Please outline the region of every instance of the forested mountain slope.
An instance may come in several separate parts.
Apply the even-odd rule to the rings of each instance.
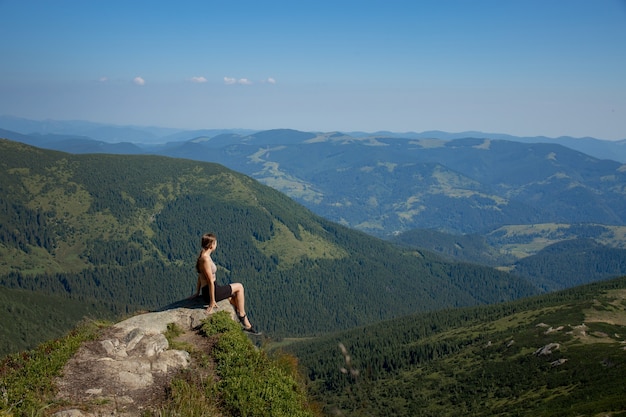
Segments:
[[[602,245],[591,239],[575,239],[556,243],[545,248],[535,255],[519,260],[515,265],[513,270],[516,274],[526,277],[537,286],[547,291],[552,291],[575,286],[608,278],[621,276],[626,274],[626,249],[612,248]]]
[[[419,228],[428,228],[457,233],[483,232],[508,224],[526,224],[556,222],[567,223],[593,222],[603,224],[626,225],[626,168],[617,161],[601,160],[556,144],[516,142],[483,138],[471,138],[450,140],[393,138],[372,136],[358,138],[338,133],[310,133],[286,130],[272,130],[244,136],[233,135],[196,138],[184,143],[173,143],[158,152],[167,155],[217,162],[249,175],[285,193],[324,217],[379,236],[388,236],[395,232]]]
[[[103,320],[111,319],[115,317],[110,304],[94,299],[90,301],[71,299],[65,296],[18,289],[9,289],[0,285],[0,357],[7,353],[24,351],[33,347],[36,343],[51,340],[64,334],[75,326],[77,322],[87,317]]]
[[[596,281],[618,277],[626,274],[626,227],[594,224],[536,224],[532,225],[514,225],[504,226],[484,235],[453,235],[431,230],[416,229],[399,234],[392,240],[407,247],[433,251],[447,258],[493,266],[527,278],[537,286],[547,291],[559,290]]]
[[[626,277],[502,304],[448,310],[412,315],[289,345],[283,348],[297,355],[310,380],[310,387],[329,415],[362,416],[495,416],[578,416],[623,415],[626,411],[626,388],[624,384],[626,365]]]
[[[280,129],[257,132],[206,130],[174,133],[160,139],[168,143],[155,144],[154,132],[147,132],[144,144],[137,138],[138,130],[84,128],[71,131],[81,134],[98,134],[94,140],[69,135],[68,126],[54,127],[46,125],[38,127],[47,134],[29,135],[12,134],[16,140],[73,153],[97,152],[157,154],[217,163],[250,176],[286,194],[319,215],[374,235],[386,238],[398,232],[426,228],[458,234],[485,233],[505,225],[523,225],[541,223],[593,223],[609,225],[626,225],[626,169],[623,163],[580,152],[564,146],[570,142],[573,147],[585,141],[538,138],[532,144],[530,139],[468,132],[466,138],[443,133],[398,135],[387,132],[372,134],[319,133]],[[103,143],[112,138],[109,131],[116,131],[120,138],[135,138],[133,143]],[[616,156],[624,144],[610,143]],[[28,124],[34,130],[38,124]]]
[[[194,269],[201,234],[210,231],[217,233],[220,244],[214,258],[218,266],[218,279],[223,282],[244,282],[251,320],[266,333],[274,336],[319,334],[420,311],[509,300],[537,293],[537,289],[527,281],[486,267],[447,262],[426,251],[402,250],[389,243],[319,218],[278,191],[216,164],[155,156],[73,155],[0,140],[0,186],[0,286],[52,294],[87,303],[102,303],[118,314],[159,307],[190,295],[195,288],[196,276]]]

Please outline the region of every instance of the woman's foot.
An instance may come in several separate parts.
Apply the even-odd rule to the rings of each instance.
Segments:
[[[256,330],[252,325],[247,318],[247,315],[244,314],[243,316],[238,316],[238,318],[243,327],[244,331],[254,335],[260,335],[261,333]]]
[[[253,335],[257,335],[257,336],[262,334],[262,333],[258,331],[252,326],[248,327],[250,328],[246,328],[244,327],[243,331],[249,333]]]

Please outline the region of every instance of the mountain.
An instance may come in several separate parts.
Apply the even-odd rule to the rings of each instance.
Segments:
[[[191,140],[198,140],[198,138],[204,138],[208,139],[223,135],[232,135],[243,136],[255,133],[255,130],[243,129],[201,129],[199,130],[186,130],[167,135],[161,138],[161,143],[167,144],[165,143],[185,142]]]
[[[535,255],[517,261],[512,272],[527,278],[537,286],[548,291],[552,291],[619,276],[626,275],[626,249],[613,248],[607,247],[591,239],[573,239],[552,244],[543,249]]]
[[[198,137],[212,137],[224,134],[235,134],[241,136],[251,135],[257,131],[249,129],[204,129],[194,130],[145,126],[125,126],[76,120],[34,120],[5,115],[0,115],[0,128],[26,135],[35,133],[42,134],[58,134],[74,136],[87,136],[93,139],[110,143],[121,142],[141,143],[150,145],[191,140]],[[528,137],[511,135],[499,133],[489,133],[476,131],[454,132],[435,131],[413,132],[398,132],[384,131],[370,132],[354,131],[341,133],[355,138],[370,137],[380,137],[410,139],[428,139],[451,140],[473,137],[528,143],[539,143],[558,144],[589,155],[599,159],[608,159],[626,163],[626,139],[614,141],[586,137],[580,138],[565,136],[554,138],[542,136]],[[12,137],[6,137],[13,140],[20,140]],[[63,151],[73,152],[70,148]]]
[[[378,136],[402,138],[415,139],[432,139],[449,140],[462,139],[470,137],[477,138],[486,138],[494,140],[502,140],[526,143],[535,143],[558,144],[589,155],[599,159],[606,159],[618,161],[622,163],[626,163],[626,138],[621,140],[612,141],[608,140],[603,140],[590,137],[584,137],[580,138],[576,137],[564,136],[554,138],[543,136],[528,137],[511,135],[498,133],[488,133],[476,131],[469,131],[452,133],[440,131],[428,131],[419,133],[413,132],[407,132],[401,133],[385,131],[372,133],[362,132],[346,132],[352,136],[362,137],[371,136]]]
[[[618,162],[598,159],[556,144],[532,144],[490,139],[422,140],[379,137],[354,137],[338,133],[316,134],[285,130],[258,132],[245,137],[229,136],[225,141],[220,137],[175,144],[159,151],[160,154],[217,162],[244,173],[283,192],[321,216],[377,236],[386,237],[398,232],[419,228],[458,233],[486,232],[504,225],[558,222],[565,223],[589,222],[613,225],[624,225],[626,220],[626,192],[620,185],[626,181],[626,169]]]
[[[594,223],[610,225],[624,225],[626,214],[623,184],[626,171],[619,162],[590,156],[559,144],[590,143],[584,149],[609,149],[616,158],[624,147],[621,142],[596,141],[590,138],[517,138],[501,134],[486,135],[479,132],[463,132],[473,137],[458,138],[460,134],[432,132],[397,134],[382,132],[371,134],[356,132],[351,134],[303,132],[287,129],[277,129],[266,131],[220,130],[180,131],[146,139],[146,143],[97,143],[73,136],[62,140],[60,134],[28,135],[29,144],[74,153],[101,153],[156,154],[218,163],[250,176],[284,193],[323,217],[383,238],[411,229],[431,229],[455,234],[486,233],[505,225],[547,223]],[[69,131],[70,122],[58,123],[63,127],[40,126],[47,132]],[[75,127],[74,132],[107,130],[87,123]],[[25,141],[24,135],[17,133],[16,140]]]
[[[0,129],[0,138],[11,138],[20,142],[47,149],[64,151],[71,148],[72,153],[97,153],[120,154],[142,154],[146,152],[137,145],[127,142],[110,143],[102,141],[94,140],[88,137],[80,136],[57,134],[38,134],[24,135],[11,131]]]
[[[428,250],[439,254],[446,258],[459,261],[476,263],[495,267],[511,265],[519,259],[504,249],[505,244],[498,245],[490,243],[486,236],[478,234],[470,234],[460,235],[445,233],[430,229],[413,229],[408,231],[394,235],[391,239],[393,242],[410,247]]]
[[[76,155],[42,149],[0,139],[0,192],[4,197],[0,203],[0,287],[28,290],[84,302],[105,304],[111,314],[127,314],[142,309],[155,308],[189,296],[195,290],[196,276],[194,269],[201,234],[210,231],[217,232],[220,247],[214,257],[220,282],[244,282],[251,320],[266,333],[276,337],[319,334],[420,311],[510,300],[538,293],[538,289],[524,279],[488,267],[445,261],[430,252],[404,249],[321,218],[274,189],[217,164],[157,156],[85,154]]]
[[[45,135],[51,134],[55,135],[78,136],[88,137],[91,139],[110,143],[123,142],[148,143],[159,143],[162,137],[174,134],[181,131],[181,129],[150,127],[128,126],[121,126],[83,121],[33,120],[9,116],[0,116],[0,128],[26,135],[36,134]]]
[[[315,398],[323,404],[326,415],[362,416],[495,416],[577,416],[620,415],[626,412],[626,399],[623,382],[626,359],[624,353],[626,321],[626,277],[502,304],[417,314],[282,346],[282,350],[296,355],[309,380],[308,384]]]
[[[534,224],[530,225],[504,226],[486,234],[454,235],[431,230],[412,230],[394,236],[392,241],[412,248],[432,251],[452,260],[477,263],[492,266],[525,277],[546,291],[554,291],[595,281],[609,279],[626,274],[626,227],[594,224]]]

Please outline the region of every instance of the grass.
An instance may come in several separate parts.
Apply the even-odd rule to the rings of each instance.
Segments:
[[[333,411],[345,416],[422,416],[437,417],[462,415],[477,416],[609,416],[626,415],[626,390],[623,384],[626,361],[624,350],[626,292],[619,288],[579,295],[578,300],[517,311],[507,315],[482,318],[475,322],[464,322],[447,329],[406,342],[395,349],[398,355],[424,351],[436,346],[460,346],[458,350],[444,350],[416,365],[398,366],[388,373],[362,372],[359,379],[347,377],[339,380],[328,376],[323,367],[316,368],[310,387],[330,415]],[[360,355],[370,353],[348,336],[349,343],[357,346],[354,354],[357,362],[364,363]],[[536,355],[538,350],[552,342],[560,345],[547,355]],[[382,361],[372,354],[366,363],[380,368]],[[318,353],[311,353],[321,363]],[[393,354],[387,354],[391,362],[394,358]]]
[[[167,329],[164,335],[168,341],[168,345],[170,349],[179,350],[184,350],[188,352],[192,353],[193,348],[190,344],[183,342],[177,340],[177,337],[184,333],[184,330],[182,329],[174,323],[167,324]]]
[[[42,344],[37,348],[30,351],[7,356],[0,363],[0,416],[38,416],[43,414],[46,409],[52,405],[55,392],[54,383],[54,378],[58,376],[65,364],[77,350],[83,342],[94,338],[103,325],[95,322],[85,322],[64,337]]]
[[[218,312],[206,319],[202,327],[203,334],[212,340],[212,348],[209,354],[184,345],[176,347],[188,350],[196,364],[196,368],[182,371],[171,383],[168,403],[159,412],[159,416],[196,416],[200,417],[227,416],[297,416],[306,417],[319,415],[314,406],[308,402],[305,392],[304,380],[297,371],[298,363],[294,356],[280,354],[270,357],[251,342],[238,324],[234,322],[226,312]],[[171,324],[164,335],[176,345],[176,338],[183,331]]]
[[[275,222],[275,235],[268,242],[257,242],[256,245],[266,256],[270,257],[275,256],[280,260],[279,265],[285,269],[292,265],[305,256],[311,259],[340,259],[349,256],[342,248],[329,242],[318,236],[312,234],[301,228],[300,233],[303,239],[299,239],[283,224]]]
[[[173,380],[168,388],[166,402],[154,415],[199,417],[248,416],[262,417],[267,416],[312,417],[320,415],[307,399],[303,379],[297,371],[298,363],[294,356],[280,354],[269,357],[263,350],[256,347],[226,312],[219,312],[210,316],[202,326],[206,337],[211,338],[213,348],[208,352],[204,352],[185,342],[175,341],[184,331],[175,325],[169,325],[165,333],[171,348],[188,350],[192,356],[194,367],[181,371]],[[35,416],[45,416],[57,405],[55,380],[60,374],[67,361],[74,355],[83,342],[96,339],[105,324],[86,321],[64,337],[42,344],[34,350],[7,356],[0,363],[0,417]]]
[[[577,236],[570,231],[572,224],[552,223],[547,223],[543,224],[521,225],[514,225],[504,226],[491,232],[492,236],[503,232],[503,236],[497,239],[502,252],[509,252],[521,258],[537,253],[549,245],[568,239],[576,238]],[[626,247],[626,226],[615,226],[599,225],[606,230],[594,239],[600,243],[610,247],[621,248]]]
[[[237,324],[224,312],[219,312],[210,316],[203,326],[203,331],[208,335],[219,335],[215,344],[213,356],[216,362],[216,370],[219,380],[215,383],[214,388],[222,402],[226,415],[249,416],[261,417],[268,416],[280,417],[315,416],[314,407],[308,403],[302,381],[299,377],[296,369],[297,365],[295,358],[284,355],[272,359],[262,350],[256,348]]]

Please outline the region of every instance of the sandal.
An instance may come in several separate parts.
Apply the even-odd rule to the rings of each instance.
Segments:
[[[243,328],[243,331],[257,336],[262,335],[262,332],[257,331],[253,326],[248,327],[250,328]]]
[[[243,327],[243,329],[244,331],[254,335],[261,335],[262,333],[256,330],[252,325],[249,327],[245,327],[245,320],[247,316],[248,315],[245,315],[241,316],[237,315],[238,318]]]

